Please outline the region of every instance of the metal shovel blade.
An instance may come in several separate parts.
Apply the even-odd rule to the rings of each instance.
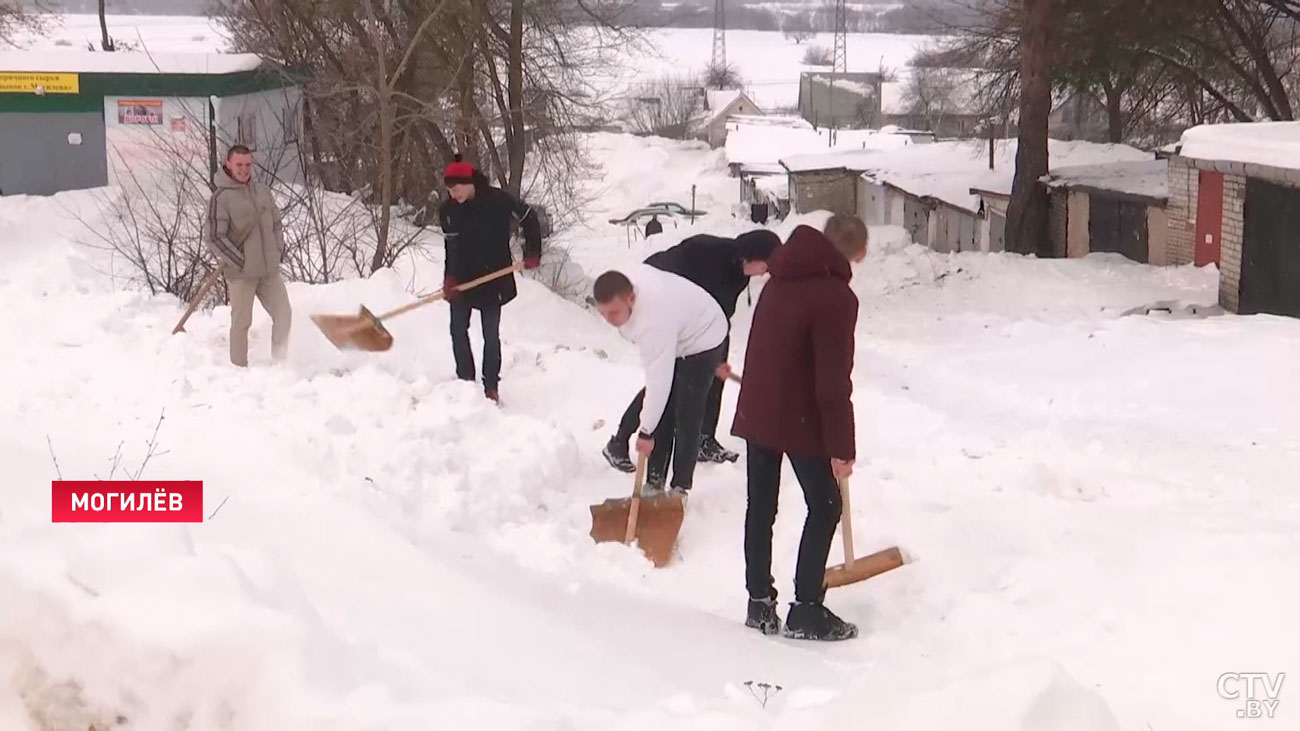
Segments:
[[[630,513],[635,499],[639,501],[635,539],[643,554],[657,567],[663,567],[671,561],[684,516],[684,505],[681,496],[661,494],[646,498],[610,498],[602,503],[590,506],[592,521],[591,536],[596,543],[625,541]]]
[[[393,343],[393,337],[378,318],[365,307],[361,305],[359,315],[335,315],[313,314],[311,319],[330,342],[340,349],[354,349],[375,352],[389,351]]]

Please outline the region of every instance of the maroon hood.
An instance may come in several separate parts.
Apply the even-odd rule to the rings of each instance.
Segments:
[[[846,282],[851,279],[852,273],[848,260],[840,253],[823,233],[807,225],[800,225],[794,230],[786,244],[777,248],[769,261],[769,269],[772,279],[794,280],[818,277],[836,277]]]

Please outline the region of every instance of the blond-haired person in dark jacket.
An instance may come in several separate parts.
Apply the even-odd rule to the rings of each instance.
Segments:
[[[231,363],[245,368],[248,363],[248,332],[251,325],[254,299],[259,300],[272,319],[272,356],[277,362],[285,357],[291,328],[292,310],[284,281],[279,269],[285,250],[281,215],[268,186],[252,178],[253,159],[250,150],[242,145],[231,146],[221,168],[215,175],[216,188],[209,201],[205,231],[208,246],[221,264],[230,294],[231,318],[229,347]]]

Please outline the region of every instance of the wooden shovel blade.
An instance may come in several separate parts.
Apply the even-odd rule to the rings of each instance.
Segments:
[[[684,505],[680,496],[662,494],[640,499],[636,536],[637,543],[644,554],[657,567],[663,567],[671,561],[684,516]],[[606,499],[603,503],[590,506],[592,521],[591,536],[596,543],[625,542],[632,497]]]
[[[852,564],[841,564],[826,568],[824,582],[826,588],[834,588],[860,582],[904,565],[902,553],[898,547],[893,546],[869,555],[856,558]]]
[[[380,352],[389,350],[393,343],[393,336],[374,315],[366,307],[362,306],[358,315],[332,315],[314,314],[310,317],[327,339],[338,348]]]

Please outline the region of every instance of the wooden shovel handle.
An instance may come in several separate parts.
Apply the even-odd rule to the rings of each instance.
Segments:
[[[634,480],[634,484],[624,543],[630,544],[635,538],[639,514],[639,508],[644,480],[647,459],[645,455],[639,455]]]
[[[182,316],[174,328],[172,334],[180,333],[184,328],[183,326],[198,307],[200,303],[216,281],[220,274],[220,268],[216,268],[207,275],[198,292],[189,304],[187,309]]]
[[[850,491],[848,477],[838,480],[842,501],[842,537],[846,567],[852,566],[854,562],[854,555],[852,531],[851,510]]]
[[[378,316],[377,320],[382,321],[445,298],[445,292],[442,288],[423,298]],[[516,262],[512,265],[462,284],[456,285],[455,291],[460,292],[471,289],[487,282],[518,271],[523,268],[523,263]]]

